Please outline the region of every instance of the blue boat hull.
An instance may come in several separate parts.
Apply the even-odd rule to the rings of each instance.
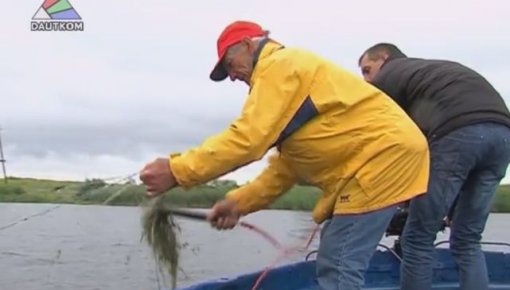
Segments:
[[[318,290],[315,272],[315,260],[309,260],[286,265],[272,269],[262,281],[257,289],[266,290]],[[382,290],[399,289],[399,273],[400,259],[390,249],[376,252],[371,260],[369,268],[365,276],[365,285],[363,289]],[[448,249],[437,248],[433,282],[433,289],[447,290],[452,289],[458,289],[458,274],[457,267]],[[502,252],[492,252],[486,251],[485,253],[491,285],[490,289],[505,289],[510,290],[510,254]],[[251,290],[261,272],[254,272],[232,277],[203,282],[184,288],[180,290]]]

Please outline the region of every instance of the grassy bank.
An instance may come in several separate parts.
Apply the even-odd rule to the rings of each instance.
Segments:
[[[117,205],[138,205],[146,199],[144,195],[144,186],[126,183],[122,184],[108,184],[99,179],[87,180],[83,182],[76,182],[10,177],[7,184],[0,183],[0,202],[25,202],[91,204],[102,204],[109,199],[108,204]],[[206,185],[198,186],[188,191],[178,188],[167,193],[165,197],[171,200],[172,204],[182,207],[191,207],[204,208],[212,206],[215,202],[223,197],[226,192],[239,186],[234,181],[215,181]],[[277,200],[271,207],[275,209],[310,210],[319,196],[320,191],[314,187],[302,186],[295,186],[290,192]]]
[[[76,182],[22,178],[9,178],[7,184],[0,183],[0,202],[33,202],[56,203],[89,204],[104,204],[108,199],[108,204],[117,205],[138,205],[145,200],[143,186],[133,184],[108,184],[99,179],[87,180],[83,182]],[[185,191],[179,188],[170,191],[166,196],[175,206],[204,208],[212,206],[214,202],[222,198],[226,192],[238,186],[234,181],[216,181]],[[296,185],[289,192],[278,199],[270,208],[277,209],[301,210],[310,211],[320,195],[320,191],[313,187]],[[493,212],[510,212],[510,185],[501,185],[498,190],[493,207]]]
[[[498,188],[497,192],[493,206],[493,212],[500,212],[509,213],[510,211],[510,185],[502,185]]]

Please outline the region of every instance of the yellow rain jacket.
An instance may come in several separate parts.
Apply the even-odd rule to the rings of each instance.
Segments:
[[[227,198],[236,200],[240,210],[245,214],[264,208],[298,182],[305,182],[321,188],[323,193],[313,211],[313,219],[319,224],[333,214],[350,214],[367,212],[405,201],[425,192],[427,188],[429,169],[429,154],[427,142],[419,129],[400,107],[382,92],[352,73],[308,51],[294,48],[285,48],[276,42],[268,42],[262,47],[252,75],[249,94],[239,117],[224,131],[207,139],[200,146],[170,156],[170,164],[177,181],[184,189],[212,180],[254,161],[262,159],[269,149],[278,148],[270,157],[268,166],[252,181],[228,193]]]

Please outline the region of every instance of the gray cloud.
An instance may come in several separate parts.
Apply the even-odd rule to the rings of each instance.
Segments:
[[[24,124],[20,126],[10,127],[8,132],[4,132],[5,138],[14,149],[10,154],[19,155],[27,155],[41,158],[45,157],[51,152],[57,153],[64,158],[73,154],[82,154],[97,155],[106,154],[116,156],[129,156],[136,159],[146,150],[165,154],[172,150],[182,150],[192,145],[196,145],[208,135],[218,130],[221,125],[205,124],[192,127],[181,128],[165,124],[142,120],[135,121],[131,120],[129,122],[107,123],[96,125],[83,123],[79,124],[54,123]],[[144,122],[144,127],[140,126]]]

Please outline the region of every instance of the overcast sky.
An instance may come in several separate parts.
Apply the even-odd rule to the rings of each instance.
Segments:
[[[83,19],[85,32],[30,32],[30,20],[44,0],[24,0],[20,1],[3,1],[3,12],[0,21],[0,122],[9,175],[65,179],[103,178],[137,172],[147,161],[197,144],[209,135],[217,133],[239,114],[248,89],[243,83],[214,83],[207,78],[216,58],[216,38],[226,24],[239,19],[255,20],[271,32],[272,36],[288,46],[300,46],[317,52],[358,74],[357,60],[361,52],[378,41],[393,42],[411,56],[452,59],[468,65],[482,73],[500,92],[508,103],[510,99],[510,21],[508,17],[510,1],[453,0],[441,1],[318,1],[313,6],[311,1],[193,1],[147,0],[143,1],[97,0],[69,0]],[[243,182],[254,177],[265,164],[262,160],[225,177]]]

